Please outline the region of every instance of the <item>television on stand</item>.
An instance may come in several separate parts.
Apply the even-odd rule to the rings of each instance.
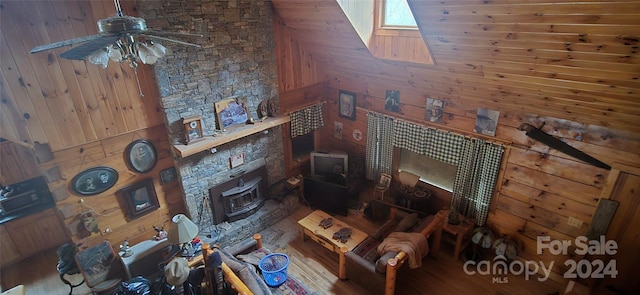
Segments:
[[[323,181],[345,186],[348,179],[348,154],[340,151],[315,151],[310,153],[310,163],[311,169],[310,173],[312,178]]]
[[[315,151],[310,153],[310,176],[304,178],[304,192],[305,200],[312,209],[319,209],[332,214],[338,214],[346,216],[348,212],[348,202],[350,197],[357,197],[357,192],[350,184],[348,180],[349,172],[348,154],[344,152],[334,151]]]

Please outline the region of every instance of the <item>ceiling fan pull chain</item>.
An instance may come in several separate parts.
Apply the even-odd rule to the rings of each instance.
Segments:
[[[137,71],[137,67],[134,67],[134,73],[138,87],[140,94],[141,97],[144,97],[144,95],[141,88],[139,79]]]

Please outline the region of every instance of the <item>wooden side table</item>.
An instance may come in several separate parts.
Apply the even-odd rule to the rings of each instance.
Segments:
[[[457,259],[459,256],[463,248],[467,246],[470,240],[464,239],[471,233],[475,226],[475,219],[466,218],[460,214],[459,217],[460,223],[456,225],[449,224],[448,222],[449,210],[440,210],[437,215],[444,217],[443,231],[450,234],[454,236],[455,240],[455,246],[453,254],[453,257]]]

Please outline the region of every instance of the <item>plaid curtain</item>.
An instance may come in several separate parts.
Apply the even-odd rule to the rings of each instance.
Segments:
[[[322,107],[322,103],[321,103],[296,111],[290,113],[291,123],[291,139],[308,133],[324,126]]]
[[[455,165],[459,165],[461,151],[465,140],[464,136],[453,134],[452,133],[434,129],[428,129],[427,134],[426,147],[423,154],[431,158],[450,164]]]
[[[490,143],[480,139],[465,139],[461,154],[453,189],[452,205],[458,213],[461,213],[467,217],[476,219],[477,225],[482,226],[486,221],[488,215],[490,202],[492,197],[504,150],[502,146]]]
[[[393,143],[394,139],[393,134],[394,130],[393,125],[393,118],[377,113],[369,112],[367,115],[367,133],[366,170],[366,177],[371,180],[378,179],[380,173],[392,173],[393,155]]]
[[[394,120],[395,140],[394,145],[401,148],[453,165],[458,165],[460,154],[464,141],[464,137],[462,136],[416,124],[407,121],[399,120]]]
[[[394,130],[395,140],[394,145],[397,147],[403,148],[418,154],[424,154],[427,149],[427,145],[429,140],[429,134],[428,129],[422,126],[405,121],[401,120],[394,120]]]

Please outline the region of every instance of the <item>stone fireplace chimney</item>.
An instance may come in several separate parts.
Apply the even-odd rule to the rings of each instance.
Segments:
[[[159,87],[169,141],[173,144],[180,143],[184,133],[181,118],[196,115],[202,116],[204,136],[213,136],[216,132],[216,118],[213,103],[232,97],[238,97],[246,103],[252,117],[257,118],[257,106],[263,99],[278,98],[277,74],[273,35],[273,9],[270,1],[248,0],[215,1],[191,0],[187,1],[137,1],[136,6],[138,14],[147,20],[148,26],[152,29],[171,31],[180,31],[203,34],[204,38],[195,38],[189,42],[200,44],[201,49],[167,42],[163,43],[170,51],[165,58],[159,60],[154,66],[155,77]],[[209,210],[205,208],[209,195],[209,189],[229,181],[231,176],[243,170],[250,171],[264,165],[266,172],[260,181],[265,187],[259,191],[265,195],[267,186],[285,177],[280,126],[216,147],[216,152],[206,151],[184,158],[174,157],[178,172],[187,212],[193,221],[200,226],[201,232],[206,231],[216,218],[209,212],[218,210],[223,204],[212,203],[214,207]],[[244,153],[246,163],[232,170],[229,164],[230,157]],[[151,96],[143,99],[158,99]],[[242,179],[247,183],[250,179]]]

